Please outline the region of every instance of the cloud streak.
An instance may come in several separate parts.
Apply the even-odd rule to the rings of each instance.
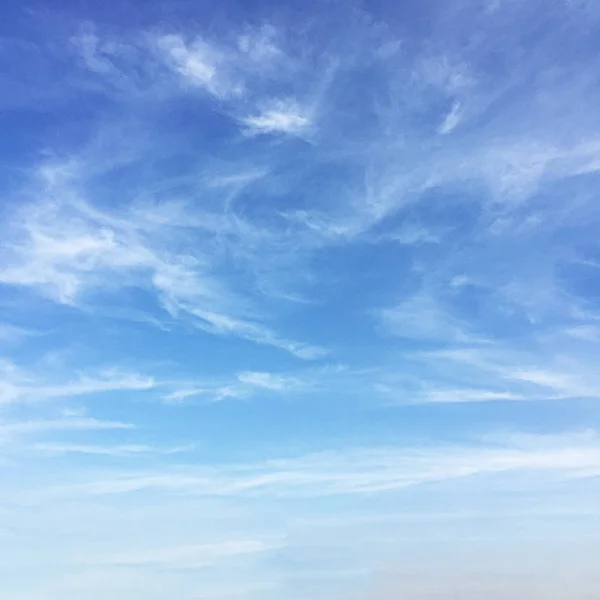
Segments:
[[[228,288],[218,276],[220,251],[214,245],[216,240],[204,239],[205,251],[190,248],[177,254],[169,250],[165,242],[182,228],[189,227],[192,232],[199,227],[214,227],[200,215],[185,222],[156,222],[156,215],[135,211],[131,214],[109,214],[76,197],[86,178],[80,173],[74,183],[70,173],[64,182],[65,167],[53,165],[50,171],[42,172],[46,192],[56,196],[59,200],[35,202],[22,212],[23,226],[10,234],[7,249],[11,256],[10,265],[2,270],[0,283],[29,288],[58,303],[75,307],[94,308],[94,301],[134,286],[151,291],[161,309],[174,319],[183,319],[200,329],[216,335],[233,336],[285,350],[298,357],[308,360],[324,356],[328,352],[321,347],[288,339],[279,335],[258,319],[246,316],[248,308],[243,298]]]
[[[311,125],[312,120],[307,111],[298,106],[294,101],[278,101],[273,104],[273,106],[265,109],[258,115],[244,118],[242,121],[249,129],[250,133],[265,134],[275,133],[292,134],[300,134],[309,129]]]
[[[487,476],[499,476],[523,473],[554,476],[560,479],[574,477],[593,477],[600,472],[600,446],[597,433],[591,431],[588,435],[574,434],[557,437],[533,436],[515,436],[496,439],[494,445],[436,447],[429,449],[412,447],[352,449],[311,454],[292,459],[266,461],[262,464],[244,464],[205,469],[121,474],[111,479],[101,479],[52,488],[45,492],[53,496],[98,496],[149,491],[175,492],[204,496],[246,496],[304,498],[391,492],[431,483]]]
[[[87,417],[89,418],[72,418],[22,421],[14,422],[6,422],[0,423],[0,437],[5,438],[11,438],[46,432],[63,431],[86,431],[99,430],[122,429],[130,429],[134,427],[132,424],[116,421],[108,421]]]
[[[0,389],[0,404],[31,403],[65,399],[74,397],[120,391],[140,391],[149,390],[155,387],[156,383],[151,377],[147,377],[134,373],[129,373],[113,369],[108,369],[92,375],[82,374],[74,379],[57,383],[50,381],[36,380],[27,372],[10,363],[4,363],[2,370],[5,378]]]

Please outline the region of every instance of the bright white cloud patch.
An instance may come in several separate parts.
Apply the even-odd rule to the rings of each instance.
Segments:
[[[218,96],[227,92],[218,85],[218,71],[217,66],[219,59],[218,52],[202,39],[198,39],[189,44],[179,35],[166,35],[157,39],[157,45],[160,51],[164,52],[166,58],[180,75],[191,84],[205,87],[209,92]]]
[[[51,18],[10,1],[6,8],[0,103],[3,136],[0,223],[0,537],[1,593],[11,600],[199,599],[330,600],[365,593],[367,598],[590,600],[597,597],[599,540],[594,533],[599,498],[600,212],[596,199],[600,175],[598,10],[594,3],[474,2],[283,6],[265,12],[259,5],[175,3],[166,10],[152,0],[123,7],[65,6]]]
[[[289,386],[294,384],[294,380],[283,376],[270,373],[260,372],[244,372],[238,375],[238,379],[243,383],[249,384],[249,385],[272,390],[282,390]]]
[[[95,373],[78,373],[72,378],[56,382],[52,378],[44,379],[37,378],[33,373],[29,373],[10,363],[0,364],[0,372],[2,372],[4,381],[0,387],[0,404],[7,404],[23,402],[27,403],[45,401],[117,391],[135,391],[152,389],[156,384],[153,378],[135,373],[131,373],[112,368],[101,370]]]
[[[247,125],[250,131],[256,133],[270,133],[299,134],[308,129],[311,125],[311,119],[308,112],[292,101],[278,101],[255,116],[250,116],[243,119],[243,123]]]
[[[459,123],[461,119],[461,107],[459,103],[454,103],[450,110],[444,119],[439,129],[439,133],[444,135],[452,132],[456,128]]]

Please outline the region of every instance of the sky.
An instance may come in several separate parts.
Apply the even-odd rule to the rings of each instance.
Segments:
[[[328,0],[246,1],[128,0],[121,2],[8,0],[0,24],[0,576],[5,600],[457,600],[593,600],[600,595],[600,368],[600,41],[600,5],[592,0]]]

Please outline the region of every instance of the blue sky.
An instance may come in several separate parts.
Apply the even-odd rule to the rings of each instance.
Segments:
[[[63,2],[8,2],[0,27],[0,538],[0,580],[7,600],[312,599],[511,600],[517,597],[578,600],[598,598],[600,434],[600,204],[600,83],[599,8],[592,0],[239,3],[154,2]]]

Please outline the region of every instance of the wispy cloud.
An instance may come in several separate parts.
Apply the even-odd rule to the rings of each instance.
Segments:
[[[423,391],[415,397],[414,401],[418,402],[435,403],[452,403],[475,402],[512,401],[531,399],[526,396],[508,391],[500,391],[468,388],[462,389],[458,389],[431,389]]]
[[[32,330],[14,325],[9,323],[0,323],[0,341],[9,343],[21,341],[29,337],[37,335],[39,333]]]
[[[459,103],[455,103],[447,114],[439,128],[439,133],[445,135],[451,133],[457,126],[460,122],[461,116],[461,107]]]
[[[583,398],[598,398],[600,394],[600,382],[592,365],[587,358],[585,348],[568,346],[564,338],[554,341],[549,353],[548,348],[549,340],[542,338],[539,343],[544,351],[527,351],[507,345],[489,344],[479,346],[430,351],[414,356],[427,373],[423,380],[433,382],[433,396],[425,386],[424,396],[434,400],[437,394],[442,398],[454,398],[458,401],[507,400],[559,400]],[[446,388],[436,389],[435,379],[456,382],[479,382],[489,387],[481,389],[460,389]]]
[[[234,112],[238,106],[260,97],[260,83],[262,79],[273,75],[273,70],[290,61],[278,44],[278,32],[273,26],[265,25],[257,28],[248,27],[229,42],[192,34],[188,36],[176,33],[148,37],[150,47],[165,64],[177,73],[185,84],[194,87],[200,87],[220,101],[225,103],[223,109]]]
[[[166,403],[185,403],[188,399],[200,397],[212,402],[224,400],[230,398],[246,398],[267,392],[275,393],[280,395],[310,389],[323,383],[323,378],[320,378],[316,371],[300,371],[294,375],[283,373],[245,371],[228,378],[195,382],[177,382],[170,384],[178,388],[162,397]]]
[[[475,341],[477,337],[468,331],[470,327],[469,323],[462,320],[453,315],[438,304],[434,298],[427,294],[412,296],[394,307],[380,310],[377,314],[382,328],[384,332],[410,339],[456,342],[462,342]]]
[[[265,372],[248,372],[239,373],[238,378],[240,382],[261,388],[264,388],[270,390],[281,390],[298,385],[299,381],[291,377]]]
[[[267,541],[247,539],[235,540],[210,544],[204,544],[185,546],[179,546],[158,550],[125,554],[107,559],[105,563],[123,566],[146,566],[170,569],[198,569],[210,567],[220,562],[240,556],[264,553],[281,548],[283,544],[272,541]]]
[[[245,117],[242,121],[249,129],[250,133],[272,133],[299,134],[305,132],[310,128],[312,121],[309,111],[303,109],[294,101],[287,100],[275,102],[255,116]]]
[[[31,446],[32,451],[52,456],[56,456],[68,454],[76,454],[121,457],[133,457],[143,455],[155,455],[159,454],[168,455],[189,451],[191,446],[184,446],[168,448],[161,448],[140,444],[124,444],[102,445],[81,444],[48,442],[44,443],[36,443]]]
[[[6,245],[12,259],[0,275],[0,283],[30,288],[59,303],[90,308],[103,296],[117,293],[131,287],[145,288],[153,292],[160,307],[175,319],[184,318],[199,328],[217,335],[230,335],[283,349],[303,359],[319,358],[328,352],[321,347],[286,339],[257,318],[248,317],[248,304],[241,295],[231,291],[218,275],[218,269],[227,267],[217,245],[218,238],[204,236],[207,226],[212,236],[220,236],[222,225],[203,219],[202,214],[186,221],[157,220],[156,214],[135,209],[119,214],[112,214],[92,205],[81,198],[74,199],[86,183],[84,174],[72,175],[54,165],[50,172],[41,171],[45,192],[57,196],[59,200],[34,202],[22,212],[24,225],[6,235],[11,241]],[[167,243],[183,227],[202,236],[204,248],[193,245],[174,253]]]
[[[593,476],[600,471],[600,447],[598,435],[593,432],[583,437],[577,433],[553,438],[550,445],[544,436],[513,436],[495,439],[493,445],[435,447],[431,448],[407,447],[362,448],[318,453],[285,460],[270,460],[263,463],[237,465],[220,469],[195,470],[118,474],[114,479],[101,479],[59,487],[47,492],[62,495],[107,495],[129,493],[142,490],[170,490],[205,496],[247,496],[306,497],[389,492],[433,482],[457,480],[484,475],[498,475],[523,472],[554,475],[560,478],[575,476]]]
[[[219,72],[223,58],[220,52],[202,39],[196,39],[191,44],[186,43],[181,35],[172,34],[159,37],[156,41],[157,48],[162,52],[175,70],[188,82],[192,85],[198,85],[206,88],[208,92],[218,97],[227,95],[237,92],[223,78],[223,74]]]
[[[124,372],[117,369],[108,369],[91,374],[80,373],[76,378],[58,382],[34,377],[26,371],[10,363],[5,363],[2,370],[5,378],[0,387],[0,404],[28,403],[62,399],[109,392],[124,391],[140,391],[152,389],[156,384],[153,378],[144,376],[137,373]]]
[[[135,429],[133,424],[117,421],[106,420],[89,417],[32,419],[16,418],[0,422],[0,459],[9,458],[11,466],[26,457],[35,459],[41,456],[58,456],[67,452],[84,452],[84,447],[90,449],[89,454],[118,455],[126,456],[125,447],[129,450],[130,456],[133,451],[133,445],[120,447],[120,452],[115,444],[111,448],[98,446],[78,445],[68,441],[69,436],[85,435],[90,436]],[[49,439],[59,439],[61,442],[50,442]]]
[[[12,422],[0,422],[0,437],[5,439],[47,432],[76,431],[110,430],[113,429],[130,429],[134,427],[132,424],[116,421],[112,421],[102,420],[88,417],[86,418],[69,418],[38,420],[31,420]]]
[[[0,372],[3,378],[0,388],[0,403],[8,405],[31,404],[46,401],[64,401],[81,397],[127,391],[150,392],[160,393],[164,402],[176,404],[198,397],[207,401],[217,401],[229,398],[247,398],[262,393],[287,394],[335,384],[336,380],[343,381],[345,373],[329,373],[320,369],[307,369],[289,373],[282,373],[258,371],[246,371],[219,377],[171,377],[146,375],[116,368],[75,369],[75,377],[65,374],[62,369],[41,374],[20,367],[9,361],[0,361]],[[65,409],[64,415],[68,417],[82,417],[56,421],[33,421],[32,425],[54,424],[75,427],[79,424],[94,423],[93,419],[84,418],[85,411]]]

